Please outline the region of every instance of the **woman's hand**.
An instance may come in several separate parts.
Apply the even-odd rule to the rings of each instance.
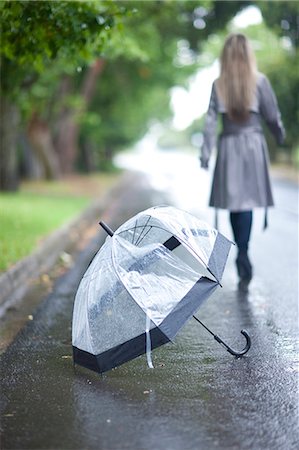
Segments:
[[[209,166],[209,161],[206,159],[202,157],[199,157],[201,169],[202,168],[207,170]]]

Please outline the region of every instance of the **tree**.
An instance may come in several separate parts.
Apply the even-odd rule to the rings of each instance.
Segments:
[[[298,56],[299,36],[299,3],[296,1],[281,1],[271,2],[256,2],[261,10],[265,23],[280,39],[276,45],[271,45],[275,52],[269,52],[269,47],[263,61],[266,72],[272,83],[278,98],[284,124],[286,128],[286,142],[287,146],[286,151],[291,162],[299,162],[299,139],[298,135],[299,109],[299,60]]]
[[[60,169],[67,171],[71,170],[75,159],[80,122],[84,120],[91,97],[85,95],[84,85],[91,79],[94,90],[96,86],[95,80],[102,73],[93,62],[97,59],[119,63],[114,65],[112,84],[122,86],[117,71],[125,67],[123,79],[135,68],[132,78],[136,84],[126,78],[126,85],[130,95],[131,109],[127,109],[128,100],[120,90],[118,98],[111,92],[106,96],[100,88],[101,96],[109,98],[99,103],[109,102],[110,108],[101,114],[101,136],[104,148],[137,139],[154,109],[152,100],[161,97],[165,103],[165,93],[174,81],[187,72],[188,66],[177,57],[177,42],[182,41],[191,59],[199,51],[201,42],[212,32],[225,25],[226,21],[248,3],[243,1],[219,2],[209,0],[197,1],[136,1],[73,1],[65,2],[37,1],[33,3],[29,1],[7,2],[0,4],[2,20],[1,66],[2,74],[1,87],[3,98],[1,106],[3,139],[0,154],[0,189],[17,189],[16,150],[17,133],[10,133],[9,124],[18,119],[20,106],[28,126],[28,134],[35,149],[42,160],[47,161],[45,172],[51,177],[57,168],[57,159],[63,162]],[[137,120],[133,118],[138,105],[146,104]],[[155,108],[158,115],[167,108]],[[75,87],[80,95],[73,96]],[[114,130],[114,136],[108,132],[109,128]],[[54,148],[59,149],[58,158]],[[137,101],[134,108],[132,100]],[[77,68],[83,71],[77,74]]]
[[[277,97],[286,131],[286,143],[283,149],[278,148],[271,134],[265,129],[267,134],[271,159],[274,161],[281,157],[292,163],[296,161],[296,152],[299,142],[298,135],[299,107],[299,83],[298,30],[295,34],[295,27],[299,17],[299,4],[295,2],[255,2],[262,10],[264,21],[258,25],[253,25],[240,30],[234,28],[229,24],[227,29],[212,36],[204,43],[200,57],[201,67],[211,64],[219,57],[226,34],[233,31],[240,31],[246,34],[252,43],[256,54],[259,69],[267,75],[270,80]],[[290,27],[285,24],[283,29],[280,25],[287,17],[290,22]],[[200,129],[198,122],[190,128],[189,132]]]
[[[75,67],[100,55],[113,30],[121,27],[121,22],[129,10],[117,2],[102,1],[98,2],[62,2],[38,1],[34,2],[26,1],[6,2],[0,4],[1,22],[2,26],[1,31],[1,122],[0,171],[0,189],[12,190],[17,188],[16,151],[17,127],[11,132],[11,122],[16,126],[18,119],[18,102],[22,90],[26,90],[35,83],[39,75],[47,70],[48,65],[59,60],[67,65]]]
[[[151,2],[134,2],[137,12],[128,19],[125,24],[125,35],[127,40],[132,43],[142,43],[142,51],[130,56],[125,53],[108,60],[90,107],[91,114],[86,117],[81,135],[85,157],[87,148],[92,152],[92,156],[86,160],[98,161],[100,167],[110,163],[105,160],[113,155],[119,149],[130,145],[145,134],[151,119],[163,120],[171,115],[169,106],[170,94],[170,89],[173,85],[185,83],[188,75],[193,74],[197,66],[197,56],[206,38],[211,31],[223,26],[245,2],[229,2],[227,11],[212,2],[155,2]],[[200,14],[206,19],[205,27],[199,28],[197,22]]]
[[[255,2],[260,9],[264,20],[267,26],[280,36],[288,37],[290,40],[294,48],[298,48],[299,42],[299,3],[296,1],[257,1]]]

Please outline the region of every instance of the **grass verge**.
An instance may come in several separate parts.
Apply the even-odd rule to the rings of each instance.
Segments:
[[[59,181],[47,182],[40,181],[23,183],[19,191],[15,193],[0,193],[0,271],[5,271],[18,261],[31,253],[42,240],[53,231],[75,217],[95,199],[104,194],[106,190],[114,184],[118,175],[114,174],[103,174],[88,176],[74,176]]]

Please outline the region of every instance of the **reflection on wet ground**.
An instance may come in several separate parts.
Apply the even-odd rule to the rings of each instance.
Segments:
[[[174,342],[153,351],[154,369],[148,369],[145,355],[102,375],[72,365],[71,324],[73,299],[80,277],[80,271],[71,270],[35,313],[34,318],[2,357],[2,395],[1,404],[2,449],[53,449],[138,450],[199,450],[227,449],[234,450],[294,450],[298,448],[298,321],[294,242],[297,226],[278,211],[272,213],[272,224],[265,235],[257,228],[251,250],[256,275],[246,290],[239,290],[234,264],[235,252],[230,255],[222,286],[195,314],[210,328],[234,348],[243,348],[244,339],[239,330],[246,329],[252,337],[252,349],[241,359],[234,358],[207,333],[195,320],[191,319],[177,336]],[[151,200],[165,203],[165,199],[159,191],[153,190]],[[83,272],[90,259],[88,255],[79,264]],[[224,215],[220,225],[229,232]],[[288,240],[283,241],[282,235],[287,226]],[[137,198],[146,187],[141,186]],[[122,200],[122,209],[127,204]],[[203,211],[199,206],[198,215]]]
[[[79,367],[72,368],[70,319],[72,310],[72,298],[64,288],[65,295],[52,297],[5,356],[3,370],[6,397],[2,419],[4,448],[57,448],[62,448],[119,449],[133,449],[164,448],[168,449],[227,448],[233,449],[296,448],[297,401],[296,397],[297,375],[293,370],[297,355],[293,340],[268,317],[266,300],[259,294],[239,292],[232,281],[230,286],[221,290],[198,311],[197,315],[216,332],[237,348],[243,343],[239,330],[240,324],[250,332],[253,342],[250,352],[242,359],[233,358],[220,346],[192,319],[179,334],[174,342],[152,352],[155,369],[149,370],[143,356],[102,376]]]
[[[249,330],[253,341],[252,349],[243,359],[236,359],[230,355],[210,337],[211,336],[192,319],[180,333],[173,344],[168,344],[153,352],[154,369],[148,369],[144,356],[102,375],[72,365],[70,338],[70,326],[66,327],[71,315],[72,298],[67,296],[52,300],[56,305],[53,315],[53,303],[45,308],[19,339],[16,348],[9,351],[4,360],[6,403],[2,424],[5,430],[3,438],[3,448],[146,449],[152,448],[171,449],[226,448],[233,449],[296,448],[297,402],[296,395],[297,375],[290,369],[295,361],[295,352],[289,345],[290,340],[277,329],[270,327],[267,319],[256,306],[261,300],[250,299],[237,291],[227,289],[203,306],[197,315],[215,331],[236,347],[243,344],[239,328],[240,323]],[[46,314],[47,320],[39,321]],[[288,343],[287,349],[282,346]],[[18,364],[12,358],[17,358]]]

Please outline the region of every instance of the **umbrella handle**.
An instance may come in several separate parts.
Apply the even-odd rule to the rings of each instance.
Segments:
[[[241,334],[245,337],[246,341],[246,344],[243,350],[240,352],[234,350],[223,341],[219,336],[215,334],[204,324],[195,316],[193,314],[193,318],[205,328],[209,333],[213,335],[214,339],[219,343],[223,345],[230,354],[237,357],[241,357],[246,354],[249,350],[251,346],[251,339],[249,335],[246,330],[241,330]]]
[[[215,335],[214,334],[214,339],[219,343],[223,345],[229,353],[239,358],[246,354],[249,350],[251,346],[251,339],[249,335],[246,330],[241,330],[241,334],[243,334],[246,339],[246,344],[243,350],[240,352],[234,350],[223,341],[219,336]]]

